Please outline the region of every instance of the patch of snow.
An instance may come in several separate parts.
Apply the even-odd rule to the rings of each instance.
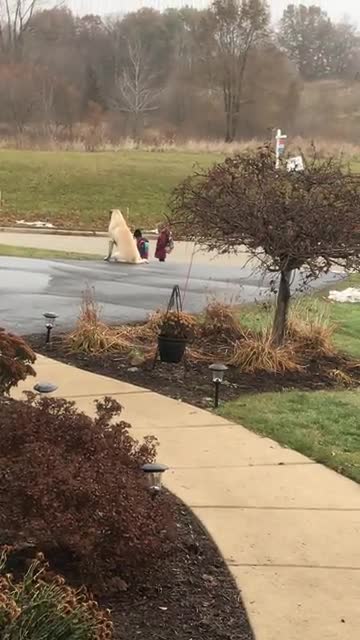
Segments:
[[[329,292],[329,299],[336,302],[345,303],[360,303],[360,288],[348,288],[341,291],[333,290]]]
[[[31,222],[23,220],[17,220],[16,223],[17,225],[26,226],[37,228],[54,228],[54,225],[51,223],[43,221],[37,221]]]

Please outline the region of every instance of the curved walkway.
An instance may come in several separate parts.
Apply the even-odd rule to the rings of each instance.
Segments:
[[[94,399],[108,394],[116,397],[124,407],[123,418],[133,424],[134,436],[156,435],[160,441],[159,460],[170,467],[165,479],[167,486],[190,506],[214,538],[241,590],[257,640],[352,640],[358,636],[360,627],[360,486],[291,450],[283,448],[269,439],[260,437],[213,414],[126,383],[85,372],[39,356],[37,367],[39,381],[52,381],[59,386],[57,394],[76,401],[81,410],[92,413]],[[35,379],[30,379],[13,394],[18,397],[23,388],[32,388]]]

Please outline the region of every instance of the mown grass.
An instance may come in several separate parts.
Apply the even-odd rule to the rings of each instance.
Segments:
[[[222,415],[258,433],[269,437],[312,458],[353,479],[360,483],[360,431],[359,426],[360,404],[360,390],[310,392],[292,391],[243,395],[238,400],[225,404],[221,409]],[[338,349],[355,358],[360,358],[360,304],[330,302],[327,298],[328,292],[322,291],[299,299],[295,304],[297,312],[301,311],[315,318],[317,314],[325,314],[329,323],[334,325],[333,342]],[[252,328],[260,328],[267,325],[271,320],[269,309],[259,304],[238,312],[242,323]],[[333,287],[339,289],[351,287],[360,287],[360,275],[355,274]]]
[[[335,323],[336,327],[334,335],[334,344],[341,350],[356,358],[360,358],[360,303],[327,303],[329,310],[331,320]],[[345,289],[349,287],[360,288],[360,274],[353,274],[348,278],[337,286],[338,289]]]
[[[0,150],[0,187],[3,203],[0,219],[3,223],[21,219],[45,219],[59,226],[86,228],[106,228],[108,221],[108,211],[112,208],[130,209],[130,224],[152,228],[162,219],[172,189],[191,172],[196,164],[207,166],[224,156],[216,153],[197,153],[178,151],[155,152],[136,150],[121,150],[117,152],[90,153],[62,151],[54,152]]]
[[[53,250],[34,248],[15,246],[0,244],[0,256],[16,257],[25,258],[43,259],[76,260],[98,260],[102,258],[101,256],[97,255],[77,253],[78,252],[69,252],[57,250]]]
[[[287,391],[285,392],[244,395],[234,402],[227,403],[221,410],[221,414],[233,421],[238,422],[262,435],[267,436],[314,459],[355,480],[360,483],[360,431],[359,427],[360,391],[313,392]]]

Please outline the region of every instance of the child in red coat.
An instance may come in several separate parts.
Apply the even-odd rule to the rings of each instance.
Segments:
[[[164,262],[166,260],[166,256],[172,251],[174,247],[174,243],[170,229],[166,226],[162,228],[162,229],[159,235],[156,246],[155,256],[160,262]]]

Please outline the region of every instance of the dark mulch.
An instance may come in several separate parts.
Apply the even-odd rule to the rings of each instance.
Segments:
[[[138,586],[121,593],[115,601],[110,602],[117,631],[116,639],[179,640],[252,640],[253,636],[242,600],[237,587],[215,545],[198,521],[184,505],[177,501],[177,535],[178,549],[174,557],[170,559]]]
[[[61,336],[55,337],[50,351],[45,348],[43,334],[25,338],[37,352],[82,369],[131,383],[204,408],[212,406],[213,391],[210,372],[207,364],[167,365],[158,361],[153,369],[151,363],[134,366],[128,356],[117,353],[110,353],[99,355],[87,355],[79,353],[70,353],[64,346]],[[313,360],[300,371],[281,374],[263,373],[249,374],[230,368],[226,374],[226,379],[221,389],[221,400],[229,400],[237,398],[241,393],[275,391],[291,389],[317,390],[338,387],[341,379],[334,377],[331,372],[338,370],[349,373],[353,379],[354,386],[360,383],[360,368],[339,354],[332,357]]]
[[[216,546],[193,514],[178,500],[173,495],[176,527],[173,550],[158,567],[126,582],[120,579],[122,590],[110,596],[103,595],[97,599],[103,607],[111,609],[114,626],[114,640],[204,640],[253,640],[253,635],[239,591]],[[77,586],[80,580],[74,569],[74,563],[64,555],[47,550],[46,555],[52,569],[64,575],[69,582]],[[7,569],[16,575],[23,572],[27,562],[38,551],[27,545],[11,556]]]

